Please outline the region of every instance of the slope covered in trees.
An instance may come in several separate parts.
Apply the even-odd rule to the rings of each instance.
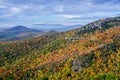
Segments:
[[[65,32],[53,34],[51,35],[43,35],[39,37],[19,41],[3,43],[0,43],[0,73],[0,79],[5,80],[10,80],[8,79],[17,80],[33,79],[40,80],[52,80],[69,80],[73,79],[80,80],[90,79],[97,80],[104,80],[102,79],[111,80],[119,80],[120,78],[120,48],[120,17],[117,17],[113,18],[109,18],[101,20],[96,21],[92,23],[86,25],[81,28]],[[78,38],[75,40],[70,38]],[[67,37],[68,39],[64,38]]]

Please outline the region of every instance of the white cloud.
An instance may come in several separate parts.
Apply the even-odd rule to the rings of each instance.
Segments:
[[[24,13],[24,10],[28,9],[29,7],[25,5],[19,6],[20,7],[14,6],[8,6],[0,5],[0,9],[4,9],[5,13],[0,15],[0,18],[6,18],[14,16],[15,18],[15,16],[22,17]]]
[[[25,11],[23,10],[30,8],[28,7],[29,6],[23,5],[19,7],[11,7],[10,9],[11,13],[19,13]]]
[[[44,22],[35,22],[34,24],[36,25],[41,24],[47,24]]]
[[[9,14],[3,14],[5,15],[0,15],[0,18],[7,18],[13,15]]]
[[[80,16],[76,15],[59,15],[57,16],[70,19],[75,18],[80,18]]]
[[[12,11],[10,12],[17,13],[21,12],[21,8],[13,7],[9,9]]]

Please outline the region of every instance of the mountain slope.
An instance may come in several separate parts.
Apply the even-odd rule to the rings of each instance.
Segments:
[[[113,17],[115,18],[111,18],[101,19],[97,21],[90,23],[85,26],[84,26],[80,29],[82,30],[78,32],[78,34],[82,34],[86,33],[90,32],[88,33],[93,32],[97,30],[105,31],[103,30],[108,29],[112,27],[118,27],[120,24],[120,17]]]
[[[120,66],[120,26],[120,17],[114,17],[116,18],[111,18],[107,19],[99,20],[89,24],[81,28],[65,32],[52,34],[50,35],[43,35],[39,37],[14,42],[0,43],[0,63],[2,63],[0,69],[0,75],[1,79],[5,80],[6,79],[16,79],[20,80],[28,79],[32,79],[39,80],[37,79],[44,80],[52,80],[50,79],[57,80],[64,80],[75,79],[77,80],[82,79],[87,80],[85,79],[102,80],[108,80],[112,79],[113,80],[120,79],[120,74],[119,70]],[[96,26],[99,27],[94,29],[95,25],[102,24],[106,23],[106,20],[108,25]]]
[[[43,33],[43,32],[38,30],[27,28],[23,26],[16,26],[10,29],[5,30],[1,32],[0,33],[0,41],[13,41],[27,38],[30,38],[36,35]]]

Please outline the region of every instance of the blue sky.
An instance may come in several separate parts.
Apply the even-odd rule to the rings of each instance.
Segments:
[[[83,25],[98,19],[109,17],[120,16],[120,0],[0,0],[0,27],[11,27],[17,25],[24,25],[30,27],[34,25],[35,24],[59,24],[68,25],[81,24]]]

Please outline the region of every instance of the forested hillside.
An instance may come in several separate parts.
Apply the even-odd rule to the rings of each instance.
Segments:
[[[23,40],[11,42],[1,42],[0,45],[0,80],[52,80],[119,80],[120,78],[120,17],[116,17],[112,18],[103,19],[87,24],[87,25],[80,28],[65,32],[50,34],[52,35],[47,34],[37,37],[30,39]]]

